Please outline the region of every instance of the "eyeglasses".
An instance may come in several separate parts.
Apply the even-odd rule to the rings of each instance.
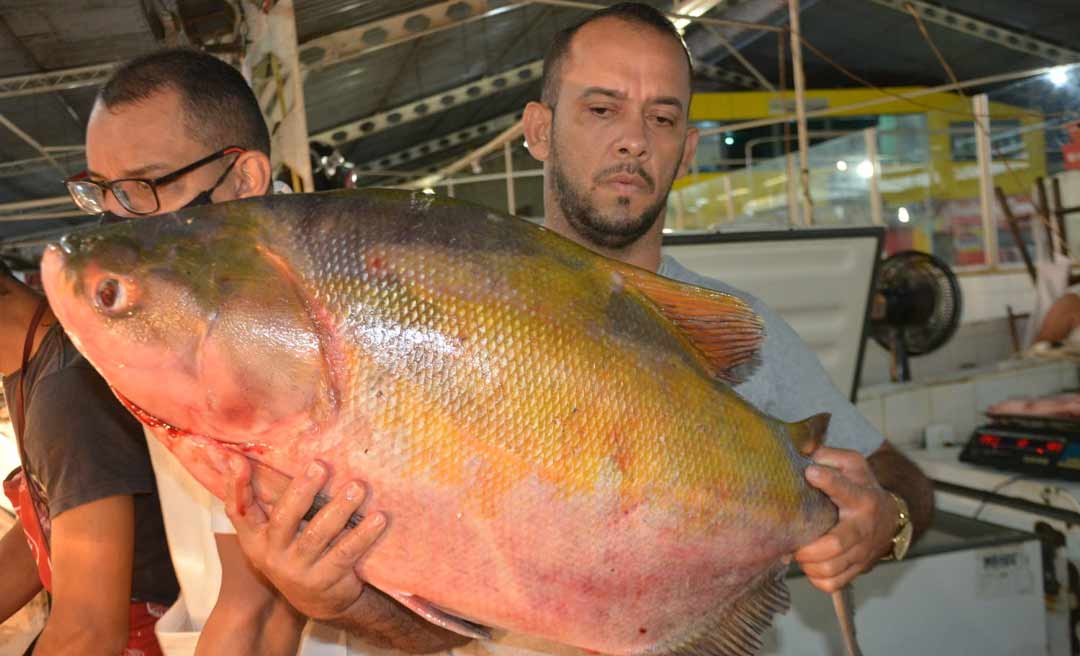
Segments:
[[[130,213],[137,215],[152,215],[160,209],[160,202],[157,191],[158,187],[173,182],[186,174],[228,155],[242,153],[246,150],[237,146],[229,146],[168,174],[152,179],[129,178],[110,181],[97,181],[88,179],[88,173],[84,172],[67,179],[65,183],[74,202],[82,210],[90,214],[99,214],[107,211],[105,204],[106,191],[111,191],[121,206]]]

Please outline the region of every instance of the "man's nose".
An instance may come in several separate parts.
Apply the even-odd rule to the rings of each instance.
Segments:
[[[643,121],[636,117],[628,117],[622,122],[621,131],[617,144],[618,154],[622,157],[630,157],[643,160],[649,153],[648,133]]]

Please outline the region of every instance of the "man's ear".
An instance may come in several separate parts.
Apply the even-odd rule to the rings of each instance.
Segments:
[[[259,151],[245,151],[239,155],[234,166],[236,174],[234,178],[236,186],[236,199],[265,195],[272,183],[271,166],[269,159],[265,154]]]
[[[550,152],[552,117],[552,109],[540,102],[531,101],[527,104],[523,116],[523,122],[524,134],[528,150],[535,159],[541,161],[546,161]]]
[[[683,156],[680,162],[677,177],[685,176],[690,168],[691,164],[694,160],[699,139],[699,130],[695,127],[690,127],[687,132],[684,144]]]

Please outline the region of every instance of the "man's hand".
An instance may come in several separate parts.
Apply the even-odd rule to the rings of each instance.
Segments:
[[[871,568],[887,551],[895,534],[898,509],[894,500],[879,484],[865,458],[855,451],[820,447],[814,453],[813,458],[816,464],[807,468],[806,475],[808,482],[825,493],[839,509],[838,522],[828,533],[795,552],[794,556],[813,585],[826,592],[836,591],[855,578],[858,574]]]
[[[237,540],[246,557],[299,612],[342,628],[376,646],[417,654],[442,651],[466,644],[470,639],[431,624],[379,590],[364,584],[355,571],[357,563],[384,530],[386,521],[380,513],[369,514],[357,527],[346,531],[347,521],[363,502],[364,490],[358,483],[352,483],[320,510],[312,521],[300,532],[302,519],[328,478],[326,468],[317,462],[310,464],[305,475],[292,481],[275,503],[269,518],[254,499],[250,466],[246,458],[231,455],[229,462],[233,477],[228,486],[226,511],[237,531]]]
[[[231,456],[229,462],[234,478],[227,487],[226,512],[236,528],[238,541],[246,556],[298,611],[313,619],[330,620],[347,615],[365,599],[365,585],[353,568],[383,531],[387,522],[381,513],[371,513],[356,527],[344,533],[348,519],[363,503],[365,495],[364,486],[351,481],[301,530],[302,518],[329,477],[322,463],[312,462],[303,476],[293,480],[273,508],[269,517],[254,500],[254,491],[250,483],[251,471],[247,460],[241,456]]]

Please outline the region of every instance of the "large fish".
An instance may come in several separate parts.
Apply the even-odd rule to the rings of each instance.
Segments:
[[[382,191],[265,197],[132,221],[69,236],[46,251],[41,268],[51,305],[73,340],[122,398],[207,488],[223,497],[222,453],[234,450],[290,478],[314,457],[331,465],[330,496],[350,479],[365,480],[372,491],[365,510],[386,512],[391,525],[359,569],[367,581],[438,623],[474,636],[487,625],[605,654],[747,654],[758,650],[759,635],[789,602],[783,579],[792,552],[827,531],[837,519],[836,507],[804,481],[805,455],[822,441],[828,415],[788,425],[747,404],[721,380],[750,362],[763,334],[760,319],[736,297],[678,283],[603,257],[524,220],[420,194]]]

